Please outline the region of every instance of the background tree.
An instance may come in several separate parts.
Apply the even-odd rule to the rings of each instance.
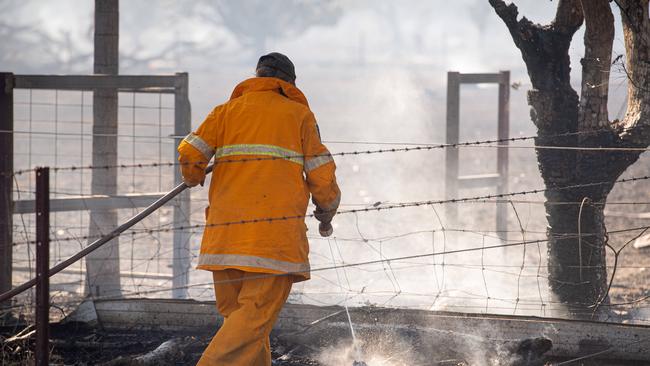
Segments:
[[[528,96],[532,120],[538,130],[535,145],[581,147],[646,148],[650,143],[650,93],[647,88],[650,76],[650,55],[648,41],[650,34],[648,0],[614,0],[621,14],[625,49],[624,69],[628,77],[628,93],[626,114],[622,120],[609,121],[607,108],[609,75],[612,64],[612,46],[614,38],[614,18],[609,0],[559,0],[554,20],[548,25],[534,24],[524,17],[519,20],[517,6],[500,0],[487,0],[508,28],[516,46],[520,50],[532,83]],[[608,301],[606,259],[607,238],[604,217],[604,208],[607,197],[618,177],[639,158],[642,151],[606,152],[600,151],[557,149],[536,149],[540,172],[547,188],[545,205],[548,223],[548,266],[550,287],[559,300],[568,303],[573,314],[577,316],[589,314],[602,302]],[[569,48],[574,34],[585,23],[585,53],[581,60],[582,76],[580,95],[571,87]],[[562,186],[589,185],[572,189],[554,189]],[[582,233],[582,239],[575,237],[578,232]]]

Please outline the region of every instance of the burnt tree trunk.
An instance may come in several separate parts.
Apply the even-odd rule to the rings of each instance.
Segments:
[[[626,47],[626,68],[629,78],[627,114],[623,121],[609,121],[607,111],[608,87],[614,29],[614,17],[608,0],[559,0],[555,20],[548,25],[534,24],[524,17],[519,20],[517,6],[498,0],[487,0],[506,25],[516,45],[520,50],[532,83],[532,89],[528,94],[528,102],[531,107],[531,118],[538,130],[536,145],[547,147],[564,147],[560,149],[540,148],[536,150],[540,172],[547,188],[546,197],[549,285],[559,300],[567,304],[570,313],[578,317],[590,316],[596,303],[607,300],[606,242],[607,238],[604,216],[606,199],[618,177],[639,158],[641,151],[605,151],[577,149],[599,147],[646,147],[650,142],[648,131],[649,120],[650,94],[638,86],[647,84],[649,73],[647,37],[650,37],[647,0],[620,0],[616,3],[621,9]],[[585,22],[585,54],[582,60],[582,80],[580,97],[570,84],[570,67],[569,48],[574,34]]]

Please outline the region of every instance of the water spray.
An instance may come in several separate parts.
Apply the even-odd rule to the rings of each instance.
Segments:
[[[348,305],[347,304],[348,296],[347,293],[343,303],[347,318],[352,338],[352,345],[354,352],[354,358],[352,366],[368,366],[367,363],[362,360],[362,354],[360,349],[358,343],[349,311]],[[328,238],[328,242],[330,249],[334,266],[336,267],[337,265],[333,250],[332,249],[331,242]],[[335,270],[339,286],[342,292],[343,288],[340,276],[339,277],[338,269],[335,268]]]
[[[351,319],[347,304],[347,295],[345,303],[344,301],[344,306],[346,313],[348,321],[353,342],[353,347],[355,355],[355,359],[353,362],[353,366],[368,366],[364,361],[356,361],[362,359],[361,351],[358,346],[358,344]]]

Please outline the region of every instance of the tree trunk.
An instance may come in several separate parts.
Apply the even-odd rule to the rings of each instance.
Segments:
[[[605,265],[605,238],[606,230],[604,220],[603,206],[604,198],[594,200],[598,205],[591,204],[592,200],[585,200],[583,204],[558,205],[551,202],[581,202],[584,197],[571,193],[550,192],[546,195],[547,201],[546,208],[548,224],[548,259],[549,285],[559,301],[570,304],[570,312],[577,316],[591,316],[590,306],[596,303],[605,296],[605,290],[607,286],[607,273]],[[577,239],[575,233],[581,233]],[[568,232],[570,237],[566,238]]]
[[[626,45],[626,53],[629,82],[628,108],[625,120],[610,122],[607,115],[609,73],[614,35],[613,14],[608,0],[591,0],[583,5],[584,0],[559,0],[555,21],[545,26],[534,24],[524,17],[518,19],[518,8],[513,4],[506,5],[503,0],[487,0],[509,29],[515,44],[520,50],[533,86],[528,95],[532,121],[538,127],[538,136],[535,140],[536,145],[548,147],[568,147],[568,149],[537,149],[539,169],[547,189],[545,205],[548,223],[548,260],[549,284],[557,299],[568,304],[569,313],[578,317],[590,317],[596,304],[607,299],[606,241],[607,233],[604,221],[604,206],[608,195],[620,175],[639,158],[640,151],[625,151],[609,152],[593,150],[577,150],[571,148],[614,147],[646,147],[650,142],[650,93],[641,91],[640,85],[646,86],[650,76],[649,49],[646,39],[650,33],[648,17],[648,2],[643,0],[616,0],[621,9]],[[586,26],[585,37],[585,54],[582,60],[582,85],[580,99],[570,83],[570,62],[568,51],[573,36],[584,20]]]

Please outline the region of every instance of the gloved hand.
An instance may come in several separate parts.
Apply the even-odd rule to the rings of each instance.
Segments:
[[[314,212],[313,213],[315,218],[322,223],[330,223],[335,215],[336,214],[336,210],[326,211],[321,208],[317,205],[316,208]]]
[[[316,219],[320,221],[319,228],[319,232],[322,237],[329,237],[333,233],[333,229],[331,223],[333,218],[336,213],[336,210],[326,211],[317,206],[315,211],[313,212]]]
[[[200,181],[195,181],[188,179],[185,177],[183,177],[183,182],[189,187],[194,187],[200,184],[202,187],[204,184],[205,178]]]

